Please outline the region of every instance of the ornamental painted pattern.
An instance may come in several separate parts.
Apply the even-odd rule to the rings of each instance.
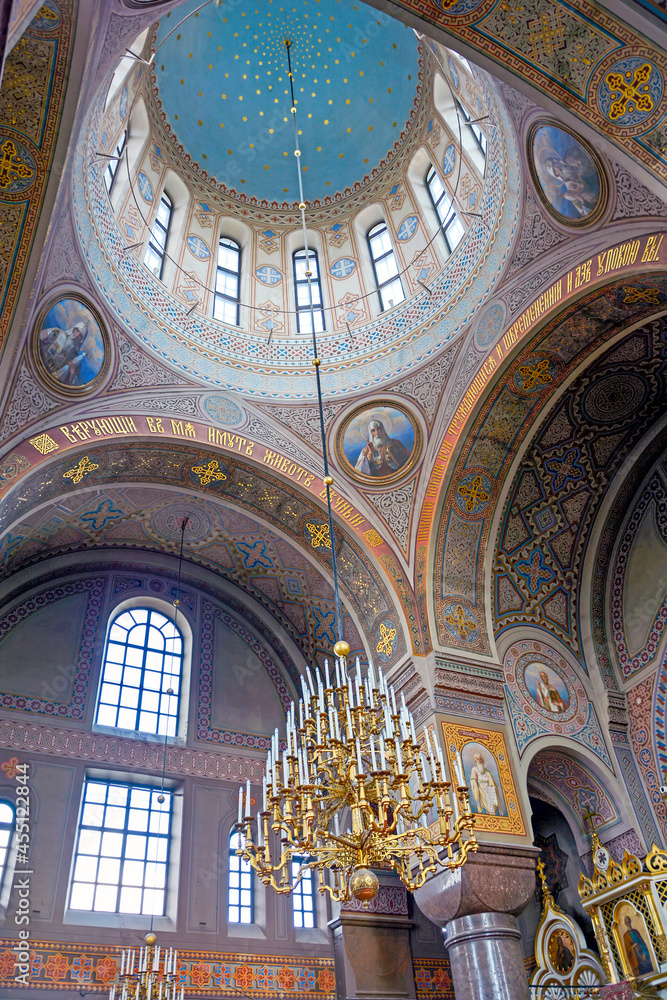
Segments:
[[[71,50],[73,3],[69,0],[60,0],[45,7],[54,17],[43,17],[39,12],[17,43],[8,53],[0,91],[0,244],[2,248],[2,266],[0,270],[0,347],[7,333],[21,286],[25,267],[33,242],[52,165],[59,123],[63,105]]]
[[[178,986],[182,985],[190,996],[220,996],[223,991],[261,997],[292,997],[297,1000],[308,996],[322,1000],[335,1000],[335,979],[333,959],[309,957],[290,957],[194,951],[179,948],[176,975]],[[107,995],[119,968],[121,948],[81,943],[59,943],[30,940],[30,967],[28,981],[31,989],[71,991],[76,990]],[[4,990],[16,987],[13,949],[18,941],[13,938],[2,938],[0,942],[0,985]]]
[[[660,98],[667,69],[665,53],[608,8],[586,0],[578,0],[576,8],[565,0],[526,0],[522,3],[499,4],[492,0],[397,0],[397,5],[420,17],[427,33],[430,24],[493,60],[577,115],[587,126],[597,129],[664,180],[667,175],[667,155],[663,146],[656,149],[641,139],[658,122],[664,113]],[[644,65],[651,69],[638,73]],[[621,49],[624,57],[617,59]]]
[[[562,639],[583,662],[577,616],[579,577],[589,529],[609,482],[634,443],[660,412],[666,364],[663,354],[665,326],[659,323],[635,333],[605,354],[578,378],[552,410],[516,473],[506,506],[496,552],[494,625],[498,634],[519,621],[538,620],[542,627]],[[630,371],[622,353],[626,342],[634,342],[640,352]]]
[[[62,719],[83,720],[92,664],[98,638],[99,620],[106,590],[106,581],[100,576],[61,584],[57,586],[43,589],[17,604],[0,619],[0,642],[10,634],[15,627],[54,602],[79,594],[85,595],[85,608],[83,612],[83,622],[77,660],[72,681],[66,676],[54,676],[43,688],[42,697],[32,697],[6,692],[0,693],[0,707],[56,717]],[[0,559],[4,556],[0,548]],[[69,689],[69,700],[65,700]],[[4,555],[8,552],[5,546]]]
[[[564,808],[566,812],[573,813],[577,820],[582,834],[589,835],[590,831],[587,816],[588,809],[594,814],[592,821],[597,833],[617,825],[622,819],[614,802],[614,798],[601,782],[581,760],[575,760],[566,753],[554,750],[542,750],[536,754],[529,766],[527,780],[530,789],[531,782],[536,782],[559,800],[559,808]]]

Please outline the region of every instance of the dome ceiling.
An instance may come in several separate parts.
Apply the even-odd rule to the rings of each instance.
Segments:
[[[209,5],[195,13],[201,0],[193,0],[159,22],[155,42],[154,81],[157,101],[166,127],[194,167],[230,192],[252,200],[281,203],[299,202],[285,39],[290,39],[303,168],[306,200],[322,200],[354,191],[385,163],[405,133],[418,102],[420,81],[419,46],[414,31],[385,15],[342,0],[298,0],[293,6],[265,0],[259,5]],[[194,13],[174,30],[188,10]]]

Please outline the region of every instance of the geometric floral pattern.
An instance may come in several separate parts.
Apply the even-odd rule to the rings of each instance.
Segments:
[[[444,954],[441,958],[431,959],[413,957],[413,968],[417,1000],[455,1000],[454,988],[449,961]]]
[[[551,411],[515,476],[504,510],[495,560],[493,613],[497,632],[518,621],[529,621],[561,639],[580,657],[577,617],[576,579],[583,554],[585,530],[601,500],[604,489],[630,447],[658,412],[662,369],[662,325],[659,321],[625,339],[634,342],[629,358],[621,340],[586,370],[557,402],[552,402],[558,385],[598,347],[610,341],[614,334],[656,308],[642,301],[627,306],[613,297],[621,282],[615,281],[565,307],[527,344],[505,378],[498,379],[472,425],[452,476],[438,531],[433,577],[439,642],[482,653],[491,652],[486,630],[480,626],[475,636],[454,634],[443,619],[443,607],[460,594],[475,606],[470,610],[480,623],[484,618],[484,560],[488,534],[496,513],[497,487],[505,478],[525,437],[531,433],[546,404]],[[647,279],[652,289],[667,290],[666,278],[658,276]],[[477,520],[479,531],[462,533],[461,522]],[[612,419],[600,424],[602,410],[611,408]]]
[[[185,989],[187,996],[218,997],[225,994],[302,999],[334,1000],[335,988],[334,961],[329,958],[274,956],[195,951],[178,948],[176,982]],[[69,942],[58,943],[30,940],[30,958],[29,985],[31,989],[43,990],[78,991],[90,994],[109,994],[109,986],[120,967],[121,947]],[[15,946],[16,938],[0,938],[0,986],[4,989],[16,988]]]
[[[606,488],[632,446],[661,411],[667,363],[663,354],[665,322],[657,321],[622,340],[582,373],[556,403],[517,470],[506,504],[496,551],[496,580],[494,613],[497,634],[520,622],[528,622],[557,636],[583,661],[578,620],[580,576],[589,529],[605,495]],[[642,345],[641,355],[633,360],[631,373],[621,350],[627,341]],[[560,351],[571,353],[572,347],[561,337]],[[559,344],[552,333],[550,343],[554,348]]]

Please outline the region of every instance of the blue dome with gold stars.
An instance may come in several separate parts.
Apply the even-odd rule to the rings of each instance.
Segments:
[[[197,12],[202,0],[191,0],[162,19],[157,27],[154,71],[157,100],[166,126],[192,165],[228,191],[260,204],[297,202],[299,198],[285,39],[290,41],[306,201],[324,201],[351,192],[370,179],[399,147],[417,105],[420,83],[420,51],[415,32],[381,12],[346,0],[255,0],[249,3],[210,3]]]

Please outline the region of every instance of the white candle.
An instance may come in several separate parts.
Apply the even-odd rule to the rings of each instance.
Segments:
[[[250,780],[248,777],[246,784],[246,800],[245,805],[246,811],[246,815],[251,815],[251,797],[250,784]]]
[[[316,722],[317,742],[318,746],[322,746],[321,722],[321,714],[319,711],[317,714]]]
[[[358,737],[356,739],[356,747],[357,769],[357,774],[362,776],[363,772],[360,741]]]
[[[401,752],[399,739],[397,734],[395,740],[396,757],[398,769],[399,773],[403,773],[403,765]]]
[[[308,682],[312,696],[315,696],[315,690],[313,681],[312,672],[307,670],[307,676]]]
[[[239,787],[238,813],[238,817],[237,821],[239,824],[242,822],[243,814],[243,786],[242,783]]]
[[[370,750],[371,754],[372,769],[373,773],[377,771],[377,764],[375,747],[374,742],[374,738],[372,734],[370,734],[369,737]]]
[[[389,689],[390,693],[392,708],[392,713],[394,716],[398,715],[396,704],[395,694],[393,686]]]
[[[334,711],[334,717],[333,715],[335,727],[336,738],[340,743],[341,739],[340,726],[339,727],[338,713]]]
[[[159,968],[160,946],[156,946],[154,958],[154,970],[158,970]]]
[[[120,975],[122,976],[124,975],[125,963],[125,951],[123,950],[121,957]]]
[[[325,672],[326,688],[329,689],[331,685],[330,685],[329,662],[327,657],[325,660]]]
[[[387,771],[386,760],[386,753],[385,748],[384,737],[380,734],[380,746],[381,768],[383,771]]]
[[[304,747],[303,754],[303,766],[304,770],[305,784],[310,784],[310,776],[308,762],[308,757],[306,749]]]
[[[262,808],[265,813],[267,810],[267,779],[264,775],[262,785],[262,791],[263,803]]]

